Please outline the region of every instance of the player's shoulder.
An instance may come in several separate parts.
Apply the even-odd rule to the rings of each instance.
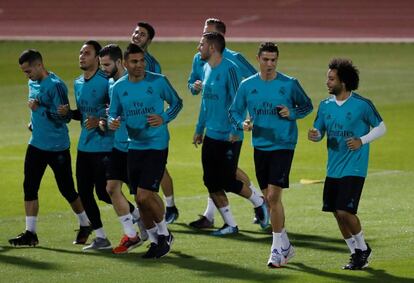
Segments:
[[[123,85],[127,83],[128,81],[128,76],[122,76],[122,77],[118,79],[119,80],[113,82],[112,87],[113,89],[116,86]],[[111,79],[110,78],[109,83],[111,83]]]
[[[99,68],[94,76],[94,78],[95,78],[102,81],[108,82],[109,78],[106,74],[105,72],[100,69]]]
[[[153,82],[161,80],[166,80],[166,76],[162,74],[157,73],[148,71],[146,71],[145,78],[145,80],[149,82]]]
[[[256,73],[242,80],[240,87],[248,88],[249,87],[257,85],[261,79],[259,73]]]
[[[287,75],[287,74],[281,72],[277,72],[277,79],[282,81],[294,83],[295,82],[297,82],[297,79],[295,77]]]
[[[329,96],[321,100],[320,105],[320,107],[324,107],[330,104],[332,104],[336,103],[335,96],[333,95],[329,95]]]
[[[352,96],[351,97],[353,100],[362,104],[372,105],[373,104],[371,100],[355,92],[352,92]]]

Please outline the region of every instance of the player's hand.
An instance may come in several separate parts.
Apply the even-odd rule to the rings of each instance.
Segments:
[[[197,145],[201,145],[203,141],[203,135],[201,134],[194,134],[193,139],[193,143],[196,148],[199,146]]]
[[[314,128],[310,129],[309,128],[308,135],[308,139],[314,142],[316,142],[320,140],[321,136],[321,135],[318,129]]]
[[[118,129],[120,127],[121,123],[121,117],[119,116],[115,119],[111,119],[111,117],[108,121],[108,127],[109,129],[114,131]]]
[[[27,126],[27,128],[31,133],[33,129],[32,123],[30,121]]]
[[[196,80],[193,85],[193,90],[197,93],[199,93],[202,89],[202,81],[200,80]]]
[[[106,124],[107,126],[106,120],[101,118],[99,121],[99,129],[104,132],[106,131]]]
[[[362,142],[360,138],[354,137],[350,138],[349,138],[346,140],[348,148],[353,151],[356,150],[357,150],[362,146]]]
[[[65,104],[63,105],[59,105],[57,109],[57,113],[62,116],[66,116],[69,113],[70,109],[69,104]]]
[[[147,117],[147,121],[150,126],[153,127],[157,127],[162,125],[163,124],[163,120],[161,116],[157,114],[149,114]]]
[[[39,104],[39,100],[37,99],[29,99],[28,102],[28,106],[32,111],[36,111],[37,107],[38,109]]]
[[[290,114],[289,108],[283,105],[279,105],[277,106],[276,107],[277,113],[280,117],[285,118],[289,118]]]
[[[85,118],[84,125],[87,130],[90,130],[98,127],[99,125],[99,118],[92,116],[88,116],[86,120]]]
[[[243,123],[243,130],[246,131],[251,131],[253,128],[253,124],[251,120],[250,119],[246,119]]]

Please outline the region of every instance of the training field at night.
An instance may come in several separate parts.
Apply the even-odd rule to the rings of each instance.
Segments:
[[[51,170],[47,169],[39,194],[40,208],[38,227],[39,245],[35,248],[13,248],[6,241],[23,231],[25,226],[22,189],[24,156],[30,134],[26,127],[29,117],[27,103],[27,80],[17,64],[17,58],[23,49],[36,48],[43,54],[46,67],[64,79],[68,86],[70,99],[73,107],[73,79],[79,75],[78,58],[81,42],[0,41],[0,85],[2,118],[0,122],[0,186],[1,190],[0,229],[0,282],[164,282],[168,281],[185,282],[203,281],[208,282],[244,281],[271,282],[414,282],[414,247],[413,195],[414,165],[413,137],[414,129],[412,121],[414,105],[413,91],[414,43],[281,43],[278,70],[297,78],[313,102],[315,110],[304,120],[299,120],[299,138],[290,176],[291,188],[284,192],[286,226],[297,254],[286,267],[274,270],[266,267],[272,237],[252,223],[253,209],[248,201],[231,195],[230,204],[240,230],[239,235],[216,239],[205,232],[197,232],[187,225],[205,210],[206,190],[202,184],[201,151],[191,144],[199,108],[200,97],[191,95],[185,86],[197,43],[158,42],[150,47],[151,53],[157,58],[166,74],[184,102],[184,108],[175,121],[169,125],[171,136],[168,167],[174,181],[177,208],[181,211],[179,219],[169,227],[176,238],[171,253],[160,260],[145,260],[140,257],[147,249],[145,244],[124,255],[114,255],[110,253],[83,252],[81,246],[72,245],[78,223],[68,205],[58,192]],[[367,241],[373,249],[370,267],[362,271],[345,271],[340,269],[348,260],[348,251],[331,214],[321,212],[322,184],[302,185],[299,179],[321,179],[325,178],[326,142],[312,143],[307,140],[307,130],[311,127],[319,101],[328,96],[325,84],[328,60],[337,56],[351,58],[360,69],[360,88],[357,92],[373,101],[385,122],[387,129],[387,135],[372,143],[369,170],[360,204],[359,214]],[[101,203],[102,220],[112,244],[116,246],[121,237],[121,226],[112,207]],[[257,184],[254,174],[253,157],[249,133],[245,139],[239,164]],[[243,43],[231,42],[227,46],[241,52],[256,66],[255,55],[259,43]],[[80,127],[77,121],[70,121],[72,163],[73,167]],[[222,219],[217,212],[215,227],[222,227]],[[120,42],[123,49],[127,42]]]

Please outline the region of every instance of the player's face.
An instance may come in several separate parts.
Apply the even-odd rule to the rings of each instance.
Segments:
[[[276,71],[278,56],[276,52],[272,52],[264,51],[257,58],[259,65],[261,74],[267,76],[271,76],[275,75]]]
[[[327,73],[327,79],[326,83],[328,90],[329,93],[334,95],[338,95],[343,91],[344,87],[343,83],[340,80],[337,74],[337,70],[333,69],[329,69]]]
[[[104,55],[106,56],[100,57],[100,66],[101,68],[109,78],[113,78],[118,71],[117,65],[116,65],[115,61],[112,60],[109,55]]]
[[[99,59],[96,55],[94,47],[90,45],[83,45],[80,51],[79,56],[79,63],[80,69],[84,70],[84,71],[93,69],[97,67],[99,63]]]
[[[36,61],[31,64],[30,64],[27,62],[25,62],[21,65],[20,66],[21,70],[25,73],[26,77],[34,81],[38,80],[41,78],[42,70],[42,65],[40,62],[36,62]]]
[[[137,26],[133,32],[131,38],[131,42],[139,46],[144,49],[149,45],[150,41],[149,34],[146,28],[141,27]]]
[[[211,55],[210,45],[208,44],[206,39],[203,37],[202,37],[199,43],[198,48],[199,53],[200,51],[201,59],[205,61],[209,60],[209,59]]]
[[[145,60],[144,53],[135,53],[133,54],[129,54],[128,59],[126,59],[124,64],[127,70],[129,75],[137,78],[141,78],[144,77],[145,73]]]

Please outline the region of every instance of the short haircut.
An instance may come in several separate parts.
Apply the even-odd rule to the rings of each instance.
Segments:
[[[118,59],[122,60],[123,56],[121,48],[116,44],[109,44],[105,46],[99,51],[99,56],[102,57],[106,56],[108,55],[112,61],[117,61]]]
[[[277,44],[276,44],[272,42],[265,42],[261,43],[258,50],[258,54],[256,54],[260,57],[263,52],[267,52],[276,53],[278,57],[279,55],[279,50]]]
[[[215,18],[209,18],[205,21],[205,25],[214,25],[216,30],[221,33],[224,34],[226,33],[226,24],[225,26],[224,22],[219,19]]]
[[[27,62],[31,65],[33,62],[38,61],[43,62],[42,56],[39,51],[38,51],[34,49],[29,49],[24,51],[23,51],[19,57],[19,61],[18,59],[20,65],[25,64],[23,63]]]
[[[95,51],[95,56],[98,56],[101,49],[102,49],[101,45],[97,41],[93,40],[89,40],[85,42],[84,41],[84,45],[89,45],[93,47]]]
[[[206,40],[208,44],[210,44],[214,45],[216,50],[220,52],[222,54],[225,48],[225,40],[222,34],[221,34],[217,32],[206,32],[208,33],[204,33],[203,36]]]
[[[335,58],[330,61],[329,65],[329,69],[333,70],[337,70],[337,74],[340,81],[344,83],[347,91],[352,91],[357,89],[359,84],[359,70],[353,64],[351,60],[343,58]]]
[[[153,26],[146,22],[138,22],[137,26],[145,28],[148,31],[149,39],[153,40],[152,39],[154,38],[155,34],[155,28],[154,30]]]
[[[124,52],[124,60],[126,61],[128,58],[130,54],[134,54],[141,53],[145,54],[143,49],[137,45],[132,43],[130,43],[127,47],[125,51]]]

